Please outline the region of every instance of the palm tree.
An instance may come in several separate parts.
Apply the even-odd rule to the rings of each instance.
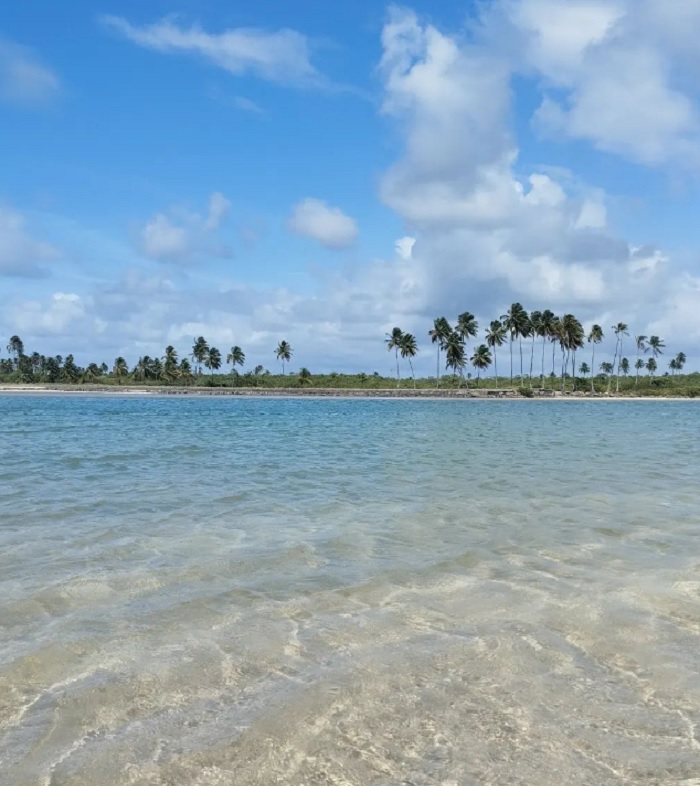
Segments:
[[[616,392],[619,392],[619,364],[618,357],[621,357],[622,353],[622,344],[624,336],[629,335],[627,323],[618,322],[612,329],[614,330],[616,337],[616,342],[615,353],[613,363],[613,368],[617,370],[616,377]],[[609,377],[608,386],[608,393],[610,393],[610,388],[613,377]]]
[[[653,354],[653,357],[656,358],[662,354],[663,354],[663,349],[665,349],[665,345],[664,341],[657,336],[650,336],[649,341],[649,347]]]
[[[609,362],[604,362],[600,364],[600,368],[601,372],[607,376],[612,375],[614,369],[614,365]]]
[[[209,347],[207,341],[201,336],[194,340],[191,356],[197,370],[198,375],[201,375],[201,367],[207,355]]]
[[[630,364],[628,359],[625,356],[621,361],[620,365],[620,369],[626,378],[629,374],[630,368]]]
[[[10,339],[7,346],[7,351],[13,359],[15,368],[17,368],[19,364],[19,359],[24,356],[24,346],[22,341],[19,336],[13,335]]]
[[[553,340],[556,319],[557,319],[554,313],[551,310],[547,309],[541,313],[539,321],[539,335],[543,338],[542,347],[541,378],[541,386],[544,386],[544,371],[545,349],[547,339]]]
[[[396,362],[396,370],[397,388],[399,387],[400,383],[399,352],[403,335],[402,330],[398,327],[394,327],[391,333],[386,333],[387,337],[385,340],[388,352],[394,350]]]
[[[636,387],[638,383],[639,369],[644,367],[644,363],[639,364],[640,353],[645,354],[650,350],[646,343],[648,337],[644,335],[640,335],[635,337],[636,353],[636,358],[637,362],[635,364],[636,373],[635,386]]]
[[[601,343],[604,337],[604,334],[601,326],[595,323],[591,328],[591,329],[586,340],[592,345],[592,359],[591,368],[595,368],[595,345]],[[595,393],[595,390],[593,377],[591,377],[591,391]]]
[[[232,370],[235,374],[236,370],[236,365],[244,366],[245,360],[245,354],[239,346],[235,345],[231,349],[227,356],[226,362],[232,366]]]
[[[445,346],[446,360],[446,367],[453,369],[453,381],[458,371],[461,373],[465,365],[465,360],[464,345],[461,339],[457,333],[452,332],[448,338]]]
[[[301,385],[306,385],[311,383],[311,379],[312,375],[308,368],[302,367],[299,372],[298,378]]]
[[[498,387],[497,354],[497,347],[502,346],[505,341],[506,333],[505,329],[500,320],[492,320],[486,334],[486,340],[488,347],[492,349],[495,369],[496,383],[496,387]]]
[[[408,359],[409,364],[413,380],[414,390],[416,386],[414,370],[412,364],[412,358],[414,358],[418,350],[415,336],[409,333],[403,333],[400,340],[399,349],[402,359]]]
[[[183,358],[180,362],[178,372],[179,378],[186,382],[190,382],[192,379],[192,371],[190,363],[187,358]]]
[[[436,376],[437,384],[439,388],[440,376],[440,351],[446,349],[448,339],[452,333],[452,329],[449,323],[445,317],[439,317],[434,320],[434,327],[428,332],[431,339],[431,343],[437,344],[437,372]]]
[[[686,356],[684,352],[679,352],[676,357],[676,364],[678,372],[682,371],[684,366],[686,362]]]
[[[475,318],[474,315],[469,312],[464,312],[458,316],[455,328],[455,331],[459,336],[465,345],[469,338],[475,338],[478,333],[478,323]]]
[[[583,347],[585,334],[582,326],[579,320],[573,314],[567,314],[562,317],[560,324],[560,339],[562,346],[562,351],[566,353],[566,359],[563,363],[562,380],[562,392],[564,388],[565,371],[568,364],[569,357],[572,357],[572,391],[576,390],[575,359],[576,351]]]
[[[671,370],[671,376],[675,375],[676,370],[678,370],[678,365],[677,360],[678,359],[675,358],[671,359],[668,365],[670,370]]]
[[[481,344],[476,348],[472,357],[471,358],[471,363],[477,370],[477,387],[479,386],[480,374],[481,370],[486,370],[491,364],[492,360],[491,353],[487,345]]]
[[[538,311],[532,311],[530,314],[530,334],[532,338],[531,350],[530,369],[529,377],[530,379],[530,387],[532,387],[533,370],[534,362],[535,338],[541,336],[541,328],[542,312]]]
[[[512,346],[514,339],[518,338],[520,343],[521,377],[521,385],[523,376],[522,353],[522,338],[529,335],[530,327],[530,322],[527,312],[520,303],[513,303],[507,313],[501,317],[504,326],[509,335],[510,343],[510,380],[512,386],[513,376],[513,365]]]
[[[173,381],[179,376],[178,360],[178,356],[176,351],[172,345],[170,345],[165,349],[165,353],[163,359],[163,370],[164,376],[167,381]]]
[[[638,383],[639,371],[645,367],[645,362],[642,358],[637,358],[634,366],[636,370],[635,386],[636,388]]]
[[[587,363],[583,362],[582,362],[579,368],[579,372],[582,376],[586,377],[590,372],[591,370]]]
[[[654,374],[657,369],[657,364],[656,359],[652,357],[647,361],[646,366],[649,375],[653,378]]]
[[[276,357],[278,361],[282,361],[283,377],[285,374],[285,363],[290,361],[293,353],[293,350],[291,346],[286,340],[281,340],[275,351]]]
[[[204,365],[210,370],[212,379],[213,379],[213,374],[215,370],[219,370],[222,364],[222,357],[220,351],[215,347],[209,347],[204,360]]]
[[[113,374],[117,379],[120,386],[122,378],[127,376],[129,372],[128,366],[126,360],[120,356],[115,359],[113,369]]]

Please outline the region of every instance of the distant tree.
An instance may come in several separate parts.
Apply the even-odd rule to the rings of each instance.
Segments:
[[[592,359],[591,368],[595,369],[595,346],[601,343],[604,337],[604,334],[601,326],[597,324],[593,324],[586,340],[592,345]],[[595,393],[594,381],[593,377],[591,377],[591,391]]]
[[[265,370],[263,366],[259,364],[259,365],[255,366],[253,373],[256,376],[262,375]]]
[[[408,360],[413,380],[414,390],[415,388],[415,375],[412,363],[412,359],[416,356],[418,350],[415,336],[410,333],[403,333],[400,340],[399,351],[402,358]]]
[[[646,366],[649,375],[653,378],[655,373],[657,370],[657,361],[652,357],[647,361]]]
[[[477,369],[477,387],[479,386],[480,374],[482,370],[487,370],[491,364],[492,360],[491,352],[486,344],[482,344],[475,348],[474,352],[471,358],[471,363],[473,367]]]
[[[358,379],[361,385],[364,386],[368,378],[368,375],[364,372],[360,372],[362,373],[358,374]]]
[[[440,381],[440,356],[441,350],[446,350],[448,340],[452,333],[452,329],[447,319],[443,316],[435,319],[433,328],[428,332],[432,343],[437,345],[437,366],[436,383],[439,388]]]
[[[209,348],[208,344],[204,337],[201,336],[194,340],[191,356],[197,374],[201,376],[201,368],[207,356]]]
[[[278,345],[275,353],[277,358],[282,364],[282,369],[283,377],[285,374],[285,363],[290,361],[293,353],[293,350],[290,344],[283,339]]]
[[[301,385],[307,385],[311,383],[312,375],[308,368],[302,367],[299,372],[298,378]]]
[[[557,321],[556,315],[550,310],[546,309],[541,314],[539,318],[539,335],[543,338],[542,347],[541,370],[541,385],[544,385],[544,373],[545,353],[546,343],[548,339],[554,342],[554,338],[556,333],[555,329]],[[552,373],[554,373],[554,354],[553,357],[553,364]]]
[[[600,364],[600,369],[602,373],[609,377],[613,372],[614,367],[612,363],[608,362],[604,362]]]
[[[487,346],[493,350],[493,356],[495,371],[496,383],[496,387],[498,387],[497,351],[497,347],[501,346],[505,343],[506,337],[506,331],[500,320],[492,320],[486,333],[486,340]]]
[[[527,312],[520,303],[513,303],[507,313],[500,318],[509,336],[510,354],[510,381],[512,386],[513,378],[513,340],[519,339],[520,352],[521,386],[523,378],[522,338],[529,336],[531,328],[529,316]]]
[[[639,371],[645,368],[645,362],[643,359],[638,357],[635,363],[636,376],[635,377],[635,387],[637,387],[638,383]]]
[[[218,371],[221,367],[222,363],[222,357],[220,351],[215,347],[208,347],[204,360],[204,364],[210,371],[212,379],[214,371]]]
[[[231,349],[227,356],[227,363],[232,366],[232,371],[235,372],[237,364],[242,367],[245,363],[245,354],[240,346],[234,345]]]
[[[170,383],[177,379],[179,375],[178,355],[172,344],[165,348],[165,353],[163,359],[163,378]]]
[[[671,376],[674,376],[676,371],[678,370],[678,365],[677,360],[678,359],[675,358],[671,359],[668,365],[670,370],[671,370]]]
[[[620,369],[623,375],[626,377],[629,375],[630,369],[630,364],[628,358],[623,357],[620,363]]]
[[[614,372],[616,369],[616,392],[619,392],[619,374],[620,370],[619,363],[622,356],[623,337],[629,335],[627,323],[618,322],[613,328],[616,336],[616,344],[613,365]],[[608,386],[608,394],[610,391],[612,377],[609,377]]]
[[[388,351],[395,351],[397,388],[399,387],[400,381],[399,354],[403,333],[399,327],[394,327],[391,332],[386,334],[387,338],[384,340]]]
[[[649,341],[649,347],[652,353],[654,358],[658,358],[662,354],[665,347],[664,341],[657,336],[650,336]]]
[[[579,372],[582,376],[586,377],[590,372],[591,370],[587,363],[583,362],[580,366],[579,368]]]
[[[465,358],[464,345],[457,333],[452,332],[448,338],[445,346],[446,362],[446,367],[452,369],[453,373],[453,381],[458,371],[461,375],[465,365]]]
[[[120,356],[115,359],[113,369],[113,374],[116,378],[119,385],[121,385],[122,379],[129,375],[129,371],[128,366],[126,360]]]
[[[676,368],[679,372],[682,371],[686,362],[686,356],[684,352],[679,352],[675,358],[676,362]]]
[[[189,360],[187,358],[183,358],[180,362],[178,372],[179,377],[183,382],[187,383],[191,382],[193,377],[192,370]]]
[[[7,350],[13,360],[14,366],[16,369],[19,364],[19,360],[24,354],[24,346],[22,341],[19,336],[13,335],[10,339],[7,346]]]

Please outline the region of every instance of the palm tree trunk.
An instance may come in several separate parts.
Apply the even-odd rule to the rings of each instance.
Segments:
[[[439,388],[440,380],[440,345],[438,342],[437,349],[437,360],[436,387]]]
[[[522,341],[522,336],[520,336],[519,339],[520,364],[520,384],[522,387],[524,383],[523,370],[523,364]]]
[[[620,365],[622,357],[622,335],[620,338],[620,360],[618,361],[616,377],[616,394],[619,394],[619,381]]]
[[[639,360],[639,346],[637,346],[636,359],[635,370],[636,368],[635,384],[635,388],[637,388],[638,384],[639,368],[637,364]]]
[[[416,382],[414,370],[412,364],[411,358],[409,357],[408,359],[412,377],[413,381],[413,385],[414,391],[416,388]]]
[[[573,350],[572,355],[572,392],[576,392],[576,350]]]
[[[533,330],[532,341],[531,353],[530,370],[530,387],[532,387],[533,370],[534,362],[535,337],[535,334]]]
[[[562,346],[562,363],[561,386],[561,393],[565,392],[565,374],[568,367],[568,359],[565,352],[564,348]]]
[[[552,340],[552,346],[553,350],[552,359],[552,375],[554,378],[555,374],[555,363],[556,345],[556,341]],[[553,381],[553,385],[554,387],[554,383]]]
[[[614,355],[613,366],[613,374],[616,367],[619,339],[619,337],[616,341],[616,346]],[[608,377],[608,383],[607,392],[609,395],[610,391],[612,382],[612,374]]]
[[[509,340],[510,356],[510,383],[512,388],[513,380],[513,350],[512,346],[513,342],[513,338],[512,333]]]
[[[396,348],[395,351],[396,362],[397,380],[397,389],[400,385],[400,373],[398,355],[398,348]]]
[[[498,388],[498,381],[497,360],[497,355],[496,346],[494,343],[494,362],[495,370],[496,384],[496,388]]]
[[[591,392],[595,393],[594,382],[595,357],[595,341],[592,344],[592,353],[591,376]]]
[[[546,336],[543,334],[542,355],[541,372],[540,387],[543,388],[544,386],[544,368],[545,356]]]

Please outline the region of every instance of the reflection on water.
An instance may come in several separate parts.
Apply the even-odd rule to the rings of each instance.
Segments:
[[[0,421],[6,449],[0,455],[0,773],[7,786],[113,786],[117,784],[459,785],[468,784],[700,784],[700,506],[695,485],[700,458],[700,409],[696,403],[200,400],[0,397]]]

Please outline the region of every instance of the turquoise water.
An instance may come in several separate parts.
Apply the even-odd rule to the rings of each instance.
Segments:
[[[608,402],[285,400],[84,396],[1,396],[0,406],[0,783],[9,786],[281,784],[433,785],[498,784],[700,784],[700,405],[695,402]]]

